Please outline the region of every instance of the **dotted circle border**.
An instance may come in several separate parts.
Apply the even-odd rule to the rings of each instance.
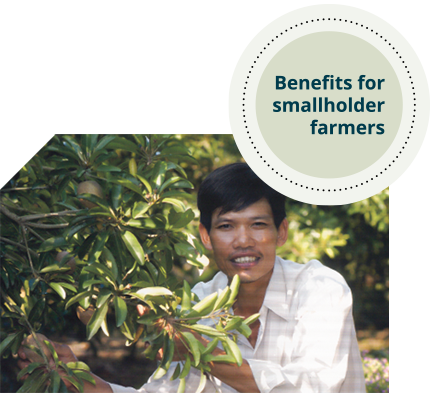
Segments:
[[[353,23],[363,29],[364,25],[357,22],[349,21],[347,19],[337,18],[318,18],[315,20],[311,19],[311,22],[329,21],[338,21],[348,23]],[[296,186],[304,188],[304,185],[296,183],[297,182],[293,183],[293,180],[289,180],[288,178],[281,174],[273,168],[271,168],[270,164],[266,164],[273,172]],[[290,27],[275,37],[277,39],[286,32],[288,32],[294,28],[301,26],[310,22],[308,20]],[[369,181],[375,181],[373,180],[383,174],[383,171],[388,171],[386,170],[393,165],[388,163],[388,167],[385,167],[380,173],[375,175],[375,177],[371,177]],[[345,187],[344,190],[352,189],[364,185],[364,182],[353,186]],[[414,126],[416,114],[413,114],[411,129],[408,134],[411,134]],[[398,155],[395,156],[397,160],[402,153],[406,146],[402,146],[401,150],[400,150]],[[244,119],[244,122],[247,134],[251,134],[248,130],[247,121]],[[251,143],[256,151],[257,154],[260,154],[253,140]],[[269,47],[274,40],[273,38],[262,50],[266,50],[268,45]],[[385,39],[380,34],[380,38],[387,42],[389,46],[393,45]],[[338,189],[333,189],[334,192],[343,191],[343,187]],[[374,31],[373,29],[370,29],[371,32],[378,36],[379,36],[379,33]],[[408,75],[410,80],[412,77],[409,70],[406,71]],[[305,189],[315,190],[313,187],[305,186]],[[332,189],[322,189],[322,193],[323,192],[330,191],[331,193]],[[413,112],[416,113],[416,103],[413,103],[414,107]],[[263,159],[263,162],[266,163],[266,160],[264,160],[262,154],[259,159]],[[392,48],[398,56],[399,52],[395,50],[395,47]],[[415,91],[413,91],[413,96],[417,96],[416,95]],[[320,191],[321,189],[317,187],[316,191]],[[365,28],[367,30],[370,28],[366,25]],[[365,183],[368,184],[369,180],[365,180]],[[255,65],[251,65],[251,69],[253,69]],[[401,60],[403,65],[406,61]],[[247,86],[248,82],[246,79],[245,83]],[[413,97],[413,100],[416,101],[416,97]],[[402,55],[398,57],[402,60]],[[405,65],[405,69],[408,69],[407,65]],[[247,95],[244,91],[242,95]],[[244,96],[241,101],[245,101]],[[245,102],[241,106],[245,107]],[[245,113],[245,108],[241,111]],[[251,140],[252,136],[247,136]],[[409,141],[410,136],[406,136]],[[405,141],[405,145],[407,145],[408,141]],[[250,69],[249,74],[253,73]],[[248,89],[245,85],[244,90]],[[243,116],[245,119],[246,115],[244,113]],[[414,86],[412,86],[412,89],[415,90]],[[257,59],[261,58],[257,55]],[[254,60],[254,64],[258,61]],[[249,75],[247,75],[247,79],[249,79]],[[392,160],[393,164],[396,160]],[[264,53],[261,50],[260,54]],[[414,83],[412,80],[411,83],[413,85]]]

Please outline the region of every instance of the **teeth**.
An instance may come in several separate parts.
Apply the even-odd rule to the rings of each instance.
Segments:
[[[241,257],[234,259],[235,264],[236,263],[250,263],[256,261],[257,258],[255,257]]]

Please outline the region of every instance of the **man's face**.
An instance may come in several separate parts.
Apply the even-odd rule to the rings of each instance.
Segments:
[[[213,211],[210,233],[200,224],[200,231],[203,243],[206,248],[213,251],[216,263],[220,269],[231,279],[236,274],[240,275],[241,283],[248,283],[267,284],[272,274],[276,253],[276,247],[283,245],[287,239],[287,220],[285,219],[277,230],[275,225],[271,208],[267,200],[263,199],[238,212],[232,211],[220,215],[221,208]]]

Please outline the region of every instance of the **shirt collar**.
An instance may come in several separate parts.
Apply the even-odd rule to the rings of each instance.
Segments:
[[[289,317],[289,304],[287,300],[287,291],[285,278],[284,271],[280,258],[276,256],[273,272],[266,292],[264,301],[262,306],[266,307],[282,318],[288,321]]]

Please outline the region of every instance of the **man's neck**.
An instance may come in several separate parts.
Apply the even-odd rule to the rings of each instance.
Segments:
[[[238,294],[236,302],[234,306],[234,314],[246,317],[259,312],[263,303],[265,297],[266,291],[270,281],[272,274],[272,270],[269,275],[264,277],[257,281],[249,283],[241,283]]]

